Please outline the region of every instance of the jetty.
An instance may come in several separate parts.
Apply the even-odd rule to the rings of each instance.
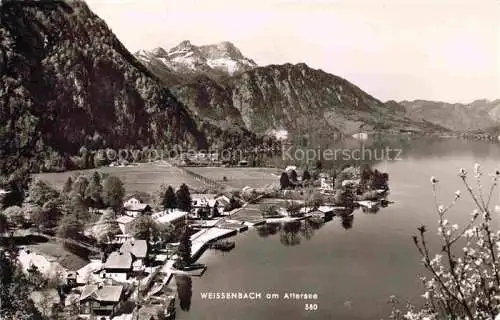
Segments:
[[[192,235],[191,238],[192,245],[191,246],[191,256],[193,260],[195,260],[200,257],[203,252],[208,246],[210,242],[219,240],[228,237],[236,235],[239,231],[235,229],[227,229],[216,227],[212,227],[214,228],[205,229],[198,232]]]

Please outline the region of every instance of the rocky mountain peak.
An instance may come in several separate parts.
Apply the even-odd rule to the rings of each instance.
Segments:
[[[166,70],[175,73],[179,73],[204,74],[208,75],[221,74],[232,75],[242,73],[258,66],[253,60],[246,57],[241,52],[233,43],[226,41],[215,44],[197,46],[193,44],[188,40],[185,40],[167,51],[161,48],[158,48],[151,51],[139,51],[135,56],[147,66],[154,69]]]
[[[165,51],[162,47],[158,47],[154,49],[153,48],[152,53],[156,56],[167,56],[168,54],[166,50]]]

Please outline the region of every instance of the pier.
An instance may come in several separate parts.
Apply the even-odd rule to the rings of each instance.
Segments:
[[[235,229],[227,229],[216,227],[211,228],[203,230],[196,233],[191,236],[191,240],[192,244],[191,249],[191,256],[194,261],[199,258],[210,242],[219,240],[228,237],[236,235],[239,231]]]

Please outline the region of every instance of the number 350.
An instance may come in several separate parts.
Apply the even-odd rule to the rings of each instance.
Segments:
[[[314,311],[318,310],[318,305],[316,304],[305,304],[305,310],[308,311]]]

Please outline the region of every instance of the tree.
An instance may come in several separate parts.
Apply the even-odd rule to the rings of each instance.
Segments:
[[[4,250],[0,250],[0,287],[1,315],[2,319],[14,319],[18,320],[41,319],[41,316],[30,297],[33,287],[15,261],[17,260],[17,256],[12,256]]]
[[[355,196],[353,190],[351,186],[345,186],[340,189],[336,191],[334,198],[334,203],[338,205],[344,206],[349,208],[354,206]]]
[[[1,235],[7,232],[9,228],[8,226],[8,222],[6,216],[4,214],[0,213],[0,235]]]
[[[278,215],[276,206],[270,205],[265,205],[261,210],[263,218],[274,217]]]
[[[189,212],[191,210],[192,206],[192,202],[189,189],[187,185],[186,184],[182,184],[176,193],[177,201],[177,207],[181,210]]]
[[[155,221],[149,216],[144,215],[137,218],[133,221],[130,229],[130,233],[135,239],[142,240],[153,240],[154,238],[158,239],[159,231],[159,226],[156,221]]]
[[[302,206],[301,204],[295,201],[288,201],[286,205],[287,205],[287,211],[290,217],[296,217],[303,216],[303,213],[301,212]]]
[[[9,191],[2,199],[1,207],[4,208],[16,205],[20,206],[25,199],[26,193],[31,182],[31,175],[28,169],[23,166],[15,171],[8,177],[3,180],[0,187]]]
[[[85,191],[85,198],[87,203],[91,206],[95,208],[101,208],[103,204],[102,194],[103,190],[103,187],[101,183],[101,177],[100,175],[97,171],[93,173],[93,174]]]
[[[335,189],[339,189],[342,188],[342,185],[345,180],[351,180],[354,178],[352,170],[349,168],[347,168],[343,170],[336,175],[334,187]]]
[[[292,170],[289,171],[289,178],[292,183],[296,183],[298,180],[298,176],[296,171],[292,169]]]
[[[88,222],[90,218],[89,209],[88,205],[84,200],[79,193],[72,191],[71,193],[64,196],[63,200],[62,209],[63,213],[68,214],[74,214],[80,221],[84,222]]]
[[[311,176],[308,170],[307,169],[303,172],[302,179],[303,181],[307,181],[311,179]]]
[[[310,194],[306,202],[306,205],[313,208],[312,209],[312,210],[316,210],[324,203],[323,196],[318,192],[314,192]]]
[[[23,227],[25,223],[25,218],[22,210],[21,207],[17,206],[13,206],[6,208],[3,212],[3,214],[7,219],[11,225],[14,225],[19,228],[19,227]]]
[[[54,213],[50,210],[45,210],[41,208],[37,207],[39,209],[34,211],[30,214],[30,219],[33,224],[36,228],[51,228],[56,226],[58,218],[54,216]]]
[[[315,169],[319,171],[322,170],[322,166],[323,168],[321,160],[317,160],[315,164]]]
[[[283,172],[281,175],[280,180],[280,184],[281,190],[285,190],[290,188],[291,184],[289,177],[287,173]]]
[[[104,180],[103,187],[103,199],[105,204],[116,212],[118,212],[121,208],[123,203],[123,199],[125,194],[125,191],[123,183],[118,177],[114,176],[109,176]]]
[[[163,196],[162,204],[164,209],[166,210],[168,209],[172,209],[177,207],[177,200],[176,195],[172,186],[168,186]]]
[[[78,235],[83,231],[83,227],[82,223],[78,220],[77,216],[73,214],[68,214],[63,217],[59,223],[57,231],[57,237],[64,239],[78,239]]]
[[[212,210],[211,214],[212,218],[218,217],[219,215],[219,208],[218,210],[217,206],[214,206],[212,209]]]
[[[116,235],[121,234],[121,230],[116,219],[114,212],[108,210],[108,211],[104,212],[94,227],[93,233],[96,240],[102,243],[110,240]]]
[[[41,209],[41,214],[38,218],[42,221],[38,221],[41,227],[42,226],[46,228],[52,228],[56,226],[62,214],[62,213],[59,207],[59,203],[54,200],[45,203]]]
[[[388,190],[388,183],[389,177],[387,173],[383,173],[375,169],[371,178],[370,185],[371,189],[376,190],[380,189],[383,190]]]
[[[192,244],[190,239],[191,235],[190,229],[187,225],[182,232],[180,242],[177,251],[178,259],[176,262],[176,268],[182,269],[183,268],[191,264],[192,259],[191,256],[191,250]]]
[[[63,193],[65,193],[67,194],[71,192],[73,184],[73,180],[71,176],[66,180],[66,181],[63,187]]]
[[[78,193],[82,198],[86,198],[85,197],[86,190],[89,184],[89,180],[85,176],[81,175],[77,177],[73,183],[72,187],[72,191]]]
[[[56,200],[59,196],[59,192],[45,181],[37,179],[37,180],[32,181],[28,189],[28,195],[24,202],[27,204],[36,205],[42,207],[48,202]]]

